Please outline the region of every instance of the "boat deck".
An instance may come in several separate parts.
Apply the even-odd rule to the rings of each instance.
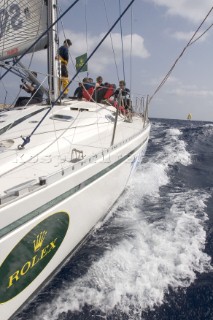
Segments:
[[[8,195],[19,194],[36,185],[41,184],[42,179],[54,181],[53,177],[65,170],[74,172],[80,169],[84,165],[102,159],[102,161],[110,162],[111,152],[120,144],[125,143],[143,130],[144,125],[141,117],[135,115],[131,122],[126,121],[124,116],[119,116],[116,131],[113,147],[111,146],[113,129],[115,118],[115,109],[111,107],[104,107],[95,104],[75,101],[66,103],[62,106],[56,106],[48,115],[32,136],[29,143],[23,149],[19,150],[19,146],[23,141],[20,136],[27,137],[39,122],[42,117],[48,110],[42,106],[36,108],[15,110],[4,113],[4,118],[8,118],[4,126],[10,126],[1,136],[1,146],[0,159],[1,163],[0,172],[1,181],[0,190],[0,194],[4,202]],[[23,121],[14,126],[12,124],[25,117],[29,117],[28,121]]]

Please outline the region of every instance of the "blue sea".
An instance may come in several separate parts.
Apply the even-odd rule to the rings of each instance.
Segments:
[[[152,119],[152,130],[146,154],[126,189],[103,222],[99,224],[86,243],[22,312],[14,320],[129,320],[213,320],[213,160],[213,122],[184,121],[164,119]]]

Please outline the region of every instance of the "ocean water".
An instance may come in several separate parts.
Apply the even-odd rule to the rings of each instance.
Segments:
[[[97,320],[101,319],[114,320],[213,320],[213,180],[213,123],[162,119],[152,119],[152,130],[147,152],[125,192],[120,198],[104,221],[98,226],[87,242],[22,312],[14,320]]]

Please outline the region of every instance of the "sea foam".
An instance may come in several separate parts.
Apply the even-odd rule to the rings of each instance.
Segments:
[[[165,130],[165,136],[161,140],[162,148],[141,165],[127,191],[119,200],[101,227],[101,232],[97,233],[95,240],[99,243],[104,240],[110,244],[100,258],[91,265],[86,274],[71,283],[64,283],[64,288],[59,290],[50,305],[46,305],[40,317],[37,313],[36,319],[51,320],[57,319],[62,312],[81,312],[82,308],[87,305],[99,310],[106,316],[112,314],[115,309],[127,314],[129,319],[141,319],[141,312],[162,304],[165,300],[165,295],[171,288],[175,291],[179,288],[186,288],[196,279],[196,274],[212,270],[210,257],[204,252],[206,239],[205,224],[207,217],[205,211],[207,199],[210,195],[204,190],[175,190],[162,194],[161,187],[166,187],[170,183],[169,170],[176,162],[186,166],[191,163],[191,158],[186,149],[186,145],[181,139],[181,131],[177,129]],[[110,234],[110,228],[120,227],[121,233],[117,236]],[[153,145],[159,141],[152,140]],[[107,232],[104,231],[107,224]]]

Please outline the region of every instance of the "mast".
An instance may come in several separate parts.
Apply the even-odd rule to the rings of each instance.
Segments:
[[[57,30],[57,26],[56,24],[49,30],[48,35],[48,40],[49,44],[48,49],[48,64],[49,86],[49,97],[50,101],[55,101],[57,98],[59,94],[58,89],[58,62],[55,58],[57,54],[58,42]],[[57,19],[57,0],[49,0],[47,1],[48,9],[48,27],[52,25]]]

